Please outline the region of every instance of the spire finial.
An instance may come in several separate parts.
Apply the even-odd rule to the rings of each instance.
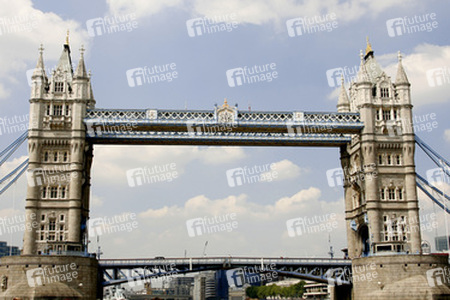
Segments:
[[[44,48],[42,43],[41,43],[39,48],[38,49],[41,55],[42,53],[43,55]]]
[[[345,87],[344,86],[344,76],[342,72],[341,77],[341,86]]]
[[[398,51],[398,61],[401,62],[402,60],[402,55],[400,51]]]
[[[366,38],[367,44],[366,51],[366,55],[370,53],[371,52],[373,52],[371,45],[369,41],[369,37],[367,35]]]
[[[360,50],[360,55],[361,63],[363,63],[364,57],[363,50]]]
[[[67,30],[66,39],[65,44],[68,45],[69,45],[69,30]]]
[[[224,102],[223,106],[228,106],[227,100],[228,99],[224,98]]]
[[[82,44],[79,50],[80,52],[80,56],[83,57],[84,57],[84,55],[85,49],[83,44]]]

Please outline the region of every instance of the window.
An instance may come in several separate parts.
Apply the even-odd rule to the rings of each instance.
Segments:
[[[64,83],[62,82],[55,82],[55,90],[53,91],[58,92],[63,92],[64,90]]]
[[[396,155],[396,163],[397,165],[401,165],[401,156],[400,155]]]
[[[44,162],[47,162],[49,158],[48,151],[45,151],[44,154]]]
[[[387,220],[387,216],[386,215],[384,216],[383,217],[384,222],[388,221]],[[386,226],[385,225],[385,227],[386,227]]]
[[[64,225],[60,225],[59,228],[60,231],[64,231]]]
[[[46,198],[47,196],[47,187],[43,187],[42,190],[42,198]]]
[[[393,188],[389,188],[388,193],[388,199],[391,200],[395,200],[395,189]]]
[[[383,163],[383,159],[382,155],[378,155],[378,161],[379,165],[382,165]]]
[[[55,241],[55,234],[49,234],[48,239],[48,240],[53,241]]]
[[[403,200],[403,189],[401,188],[399,188],[398,193],[398,198],[399,200]]]
[[[390,110],[383,110],[383,120],[390,120],[391,118],[391,114]]]
[[[64,241],[64,234],[60,234],[59,239],[59,241]]]
[[[385,198],[385,191],[386,190],[382,189],[380,191],[380,196],[383,201]]]
[[[66,150],[63,155],[63,161],[66,162],[67,162],[68,158],[68,154]]]
[[[61,116],[62,114],[62,105],[54,105],[53,108],[53,115],[57,116]]]
[[[41,225],[41,231],[44,231],[45,229],[45,225]]]
[[[61,187],[61,198],[66,198],[66,187]]]
[[[40,240],[44,240],[45,235],[42,233],[40,236]]]
[[[55,186],[51,187],[50,188],[50,198],[54,199],[58,197],[58,188]]]
[[[69,114],[69,106],[67,105],[65,105],[65,115],[68,116]]]
[[[54,162],[57,162],[58,160],[58,152],[54,152]]]
[[[46,115],[50,115],[50,110],[51,112],[50,108],[50,105],[47,105],[46,108]]]
[[[56,221],[54,220],[50,220],[49,223],[49,231],[55,231],[56,229]]]
[[[64,215],[60,215],[60,221],[64,221]]]
[[[376,120],[380,120],[381,119],[380,116],[380,111],[378,110],[376,110]]]
[[[398,114],[397,115],[397,111],[395,108],[393,111],[394,116],[394,120],[397,120]]]
[[[41,221],[45,221],[45,214],[42,214],[41,217]]]
[[[391,155],[387,155],[387,164],[390,165],[392,164],[392,159]]]
[[[389,96],[389,88],[382,88],[380,89],[381,97],[384,98],[388,98]]]

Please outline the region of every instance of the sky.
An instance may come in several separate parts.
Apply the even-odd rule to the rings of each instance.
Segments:
[[[92,84],[97,108],[146,109],[194,109],[211,110],[226,99],[240,110],[277,111],[335,111],[340,83],[326,74],[337,68],[349,70],[344,79],[347,88],[353,71],[360,64],[359,51],[365,48],[368,35],[376,58],[388,75],[395,79],[398,50],[402,53],[404,67],[410,82],[418,135],[445,157],[450,151],[450,42],[448,34],[450,9],[446,1],[368,1],[218,0],[120,1],[59,1],[0,0],[0,112],[1,122],[0,149],[5,148],[23,132],[11,132],[10,122],[27,126],[30,91],[28,71],[36,66],[39,45],[43,43],[45,65],[48,75],[57,63],[68,29],[74,66],[80,57],[80,47],[84,45],[86,67],[92,71]],[[346,247],[343,194],[342,186],[330,186],[326,171],[340,167],[339,148],[146,146],[95,146],[92,170],[91,217],[122,225],[120,232],[110,233],[106,227],[93,233],[88,250],[95,251],[100,245],[105,258],[228,256],[326,257],[331,244],[337,257],[342,257],[340,249]],[[434,245],[434,236],[445,234],[447,221],[440,209],[419,193],[421,211],[424,221],[423,239]],[[9,219],[24,215],[26,180],[22,178],[0,197],[0,218]],[[255,67],[270,70],[273,79],[239,85],[227,77],[227,70]],[[274,179],[232,186],[227,179],[227,171],[245,167],[256,172],[273,174]],[[126,173],[137,168],[155,169],[174,175],[170,179],[132,186]],[[301,234],[289,232],[287,223],[297,217],[323,225],[323,230],[313,233],[305,231]],[[157,82],[138,81],[130,75],[137,68],[164,73],[164,79]],[[0,175],[4,175],[26,158],[28,149],[24,145],[0,169]],[[198,217],[219,225],[221,231],[214,233],[195,231],[193,225]],[[423,175],[436,166],[418,149],[416,155],[417,172]],[[23,232],[10,233],[4,225],[0,238],[21,247]],[[299,22],[318,25],[320,30],[313,32],[304,27],[294,27]],[[206,29],[197,27],[199,17],[207,23]],[[112,32],[110,24],[117,24],[121,30]],[[213,31],[214,22],[220,25],[218,31]],[[408,26],[398,27],[400,20]],[[432,76],[437,68],[441,75]],[[448,184],[440,183],[447,192]],[[420,31],[411,31],[415,25]]]

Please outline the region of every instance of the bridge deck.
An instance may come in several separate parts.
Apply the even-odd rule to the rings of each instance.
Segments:
[[[92,144],[119,144],[212,145],[291,146],[321,146],[336,147],[350,142],[352,134],[358,134],[363,126],[358,113],[312,112],[242,112],[236,111],[234,117],[227,121],[220,121],[216,111],[196,110],[121,110],[95,109],[88,111],[84,121],[87,127],[88,139]]]

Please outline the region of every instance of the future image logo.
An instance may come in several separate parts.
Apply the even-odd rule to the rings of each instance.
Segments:
[[[118,15],[108,16],[90,19],[86,21],[86,26],[89,37],[103,36],[101,35],[111,34],[119,32],[130,32],[138,27],[137,19],[136,14],[132,13],[130,14],[122,15]]]
[[[264,282],[269,282],[276,281],[278,277],[278,273],[276,271],[276,264],[270,264],[268,265],[253,266],[231,269],[226,271],[226,276],[229,287],[234,288],[242,288],[247,284],[251,285],[255,285]]]
[[[168,64],[149,66],[140,67],[127,70],[126,73],[127,80],[129,87],[134,87],[141,86],[145,84],[152,84],[156,83],[165,82],[169,83],[178,77],[178,72],[176,69],[176,63],[168,63]]]
[[[274,79],[278,78],[278,73],[276,70],[276,63],[271,63],[269,64],[259,65],[239,67],[227,70],[226,73],[227,80],[229,87],[236,87],[241,86],[245,84],[252,84],[260,82],[270,82]]]
[[[222,215],[217,215],[210,217],[194,218],[186,221],[186,226],[188,233],[189,237],[193,237],[200,236],[206,234],[211,234],[223,232],[230,232],[238,228],[237,213],[229,213]]]
[[[238,16],[234,13],[227,15],[218,15],[210,17],[209,16],[190,19],[186,21],[186,26],[189,37],[196,37],[201,36],[223,32],[230,32],[238,27],[237,17]]]
[[[439,267],[437,268],[431,269],[426,272],[427,281],[429,286],[432,287],[440,286],[448,284],[450,281],[450,276],[448,267]]]
[[[396,18],[390,19],[386,21],[387,32],[390,37],[394,37],[401,36],[405,34],[411,34],[421,32],[430,32],[438,27],[438,23],[436,20],[436,13],[427,13],[429,14],[417,15],[410,17],[406,16],[401,18]]]
[[[287,232],[290,237],[302,236],[307,234],[323,232],[325,231],[330,232],[338,227],[337,219],[335,212],[330,214],[321,215],[317,215],[310,217],[306,217],[308,216],[298,218],[290,219],[286,221]]]
[[[330,14],[322,15],[323,16],[318,15],[311,17],[302,17],[290,19],[286,21],[287,30],[289,37],[295,37],[304,35],[308,34],[312,34],[325,31],[330,32],[338,27],[338,23],[336,20],[336,16],[335,12]]]
[[[276,167],[274,163],[270,164],[258,165],[251,167],[246,166],[227,170],[226,173],[227,180],[229,187],[241,186],[245,184],[250,184],[260,182],[270,182],[277,178],[278,178],[278,172],[276,171]]]
[[[446,67],[439,67],[441,68],[437,68],[431,69],[426,72],[426,76],[428,84],[431,87],[437,87],[441,86],[445,84],[449,84],[450,82],[450,68]]]

